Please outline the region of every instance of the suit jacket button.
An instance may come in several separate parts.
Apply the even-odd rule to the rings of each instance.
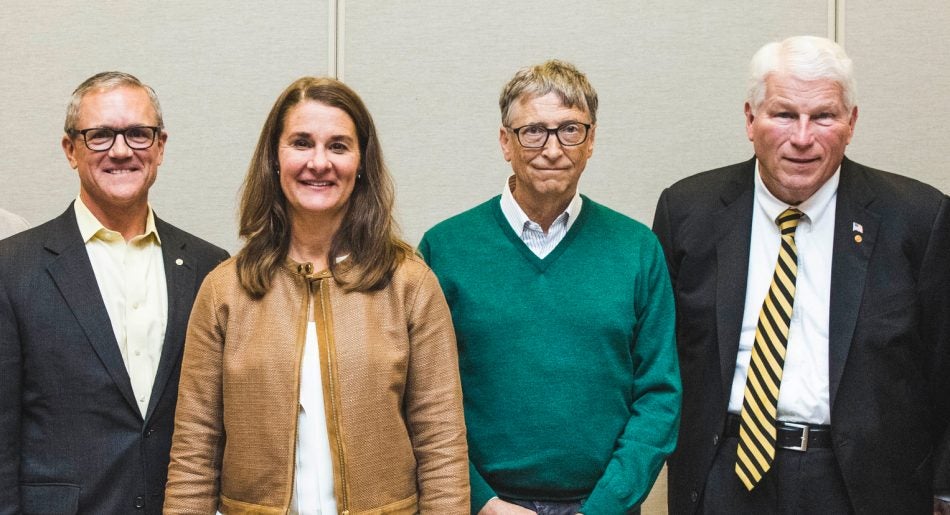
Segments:
[[[713,445],[716,446],[718,445],[719,441],[719,434],[714,434],[712,440]]]
[[[150,428],[145,432],[144,436],[145,438],[149,438],[154,432],[154,429]]]
[[[690,499],[692,503],[696,503],[698,500],[698,492],[694,490],[690,492]]]
[[[134,507],[137,509],[143,509],[145,506],[145,500],[143,496],[137,496],[134,501]]]

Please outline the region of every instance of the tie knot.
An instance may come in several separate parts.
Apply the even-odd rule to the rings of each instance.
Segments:
[[[803,215],[803,213],[797,209],[793,208],[789,208],[781,213],[777,220],[782,235],[794,234],[798,224]]]

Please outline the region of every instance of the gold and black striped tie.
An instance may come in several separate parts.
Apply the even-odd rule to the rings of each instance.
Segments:
[[[790,208],[784,211],[777,220],[781,233],[781,243],[774,275],[759,316],[747,379],[740,419],[739,443],[736,473],[750,492],[770,468],[775,456],[776,428],[776,409],[785,358],[789,327],[794,300],[797,270],[797,250],[794,237],[797,226],[803,214],[796,209]]]

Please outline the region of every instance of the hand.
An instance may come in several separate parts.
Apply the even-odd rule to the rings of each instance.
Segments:
[[[933,513],[935,515],[950,515],[950,501],[944,500],[934,496]]]
[[[535,515],[534,511],[521,507],[515,504],[509,503],[495,497],[485,504],[478,513],[478,515]]]

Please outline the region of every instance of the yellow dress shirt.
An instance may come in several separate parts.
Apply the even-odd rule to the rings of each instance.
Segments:
[[[145,232],[126,242],[120,233],[105,228],[78,197],[74,207],[79,228],[125,365],[140,412],[145,416],[161,355],[166,328],[168,308],[168,299],[160,239],[155,227],[153,212],[149,206]]]

